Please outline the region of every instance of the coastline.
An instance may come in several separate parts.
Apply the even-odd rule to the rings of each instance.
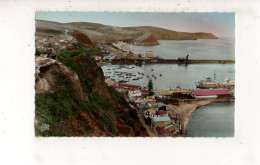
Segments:
[[[186,103],[184,102],[179,105],[180,106],[172,105],[167,105],[167,109],[174,115],[175,114],[179,115],[181,117],[181,121],[182,133],[185,134],[186,132],[186,127],[193,113],[198,107],[210,104],[211,103],[215,101],[213,100],[203,100],[201,101],[195,101],[191,103]]]

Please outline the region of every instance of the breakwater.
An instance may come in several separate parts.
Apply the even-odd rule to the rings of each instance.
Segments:
[[[193,60],[181,61],[177,59],[114,59],[110,62],[113,64],[146,64],[198,64],[209,63],[207,64],[213,63],[226,64],[230,64],[235,63],[235,60]]]

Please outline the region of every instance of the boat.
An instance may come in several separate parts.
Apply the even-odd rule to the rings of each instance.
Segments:
[[[205,89],[212,88],[234,88],[235,86],[235,82],[233,79],[232,81],[230,77],[226,77],[225,76],[224,81],[219,81],[213,80],[210,78],[205,79],[207,80],[201,80],[196,82],[196,87],[199,88]]]

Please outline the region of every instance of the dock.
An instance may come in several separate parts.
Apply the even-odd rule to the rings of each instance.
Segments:
[[[184,61],[184,62],[177,59],[114,59],[110,62],[113,64],[146,64],[201,64],[206,63],[211,64],[211,63],[228,64],[234,64],[235,62],[235,60],[190,60]]]

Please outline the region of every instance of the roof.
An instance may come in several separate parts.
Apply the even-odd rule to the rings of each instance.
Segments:
[[[155,93],[154,96],[156,97],[162,95],[159,93]]]
[[[231,95],[230,91],[228,89],[224,89],[222,90],[194,90],[195,97],[196,96],[201,96],[216,95]]]
[[[164,135],[164,134],[172,136],[170,135],[172,135],[170,131],[160,127],[156,127],[156,132],[157,130],[158,135]]]
[[[109,86],[114,89],[118,89],[119,87],[112,85],[113,86]]]
[[[149,92],[145,89],[140,89],[140,92]]]
[[[167,114],[167,111],[162,110],[160,110],[158,111],[157,112],[158,115],[164,114]]]
[[[122,86],[136,88],[141,88],[141,86],[136,85],[126,84],[118,83],[119,86]]]
[[[176,117],[173,116],[169,118],[173,119],[182,119],[180,117]]]
[[[168,116],[166,117],[153,117],[153,120],[156,122],[166,121],[170,121],[171,120]]]
[[[153,113],[151,114],[156,114],[156,110],[152,109],[148,109],[144,111],[144,115],[145,114],[148,112]]]
[[[172,124],[170,124],[164,127],[166,129],[171,127],[175,125]]]

